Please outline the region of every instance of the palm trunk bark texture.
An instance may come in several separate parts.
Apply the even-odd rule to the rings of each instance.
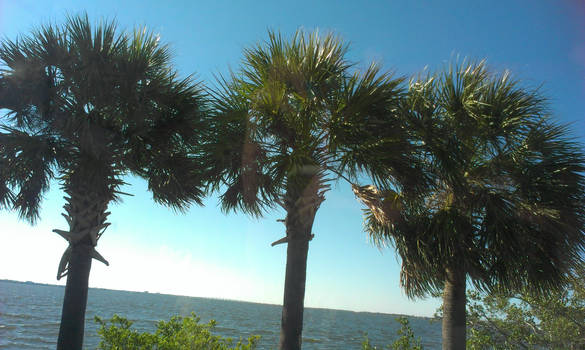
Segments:
[[[105,221],[109,214],[106,210],[110,199],[105,195],[96,193],[89,188],[85,188],[81,190],[68,188],[66,192],[69,197],[65,197],[68,203],[64,206],[66,212],[65,217],[69,225],[69,231],[54,230],[69,241],[69,247],[63,257],[59,268],[58,277],[67,276],[57,348],[59,350],[81,350],[83,345],[86,306],[88,298],[88,281],[93,257],[106,263],[106,261],[94,250],[99,238],[108,225]]]
[[[62,311],[57,350],[82,350],[84,332],[85,316],[88,292],[88,284],[91,265],[91,260],[90,251],[94,248],[86,244],[80,244],[72,248],[70,259]]]
[[[321,177],[315,173],[310,176],[304,176],[301,188],[287,191],[284,206],[287,212],[287,216],[285,222],[288,247],[287,252],[284,298],[283,303],[279,350],[300,350],[302,345],[302,337],[306,273],[309,242],[313,237],[311,232],[316,212],[324,199],[323,191],[324,187]]]
[[[444,287],[443,298],[442,340],[443,344],[443,350],[466,350],[466,275],[465,271],[462,267],[458,266],[447,269],[447,276]]]

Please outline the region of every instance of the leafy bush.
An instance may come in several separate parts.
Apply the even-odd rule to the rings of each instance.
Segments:
[[[420,338],[416,338],[407,318],[405,317],[400,317],[395,320],[401,324],[401,328],[397,332],[399,338],[395,340],[392,344],[387,346],[386,349],[397,350],[422,350],[424,349],[421,343]],[[372,345],[366,335],[364,340],[362,343],[362,350],[383,350],[376,346]]]
[[[467,337],[468,348],[472,350],[493,350],[504,349],[508,350],[525,349],[549,349],[554,350],[585,349],[585,289],[557,292],[546,298],[532,296],[528,293],[518,293],[514,295],[484,295],[477,293],[468,293],[468,321],[469,331]]]
[[[585,264],[574,269],[564,289],[553,291],[546,297],[533,295],[527,291],[523,291],[513,294],[482,294],[475,292],[468,293],[467,321],[469,328],[467,343],[469,350],[494,350],[504,349],[508,350],[523,349],[541,349],[562,350],[585,349]]]
[[[192,313],[190,317],[173,316],[168,322],[162,321],[158,322],[155,333],[139,332],[131,328],[132,322],[125,318],[115,315],[107,322],[96,316],[95,321],[101,325],[98,334],[102,337],[97,350],[183,350],[187,349],[192,350],[251,350],[256,349],[260,336],[252,336],[248,338],[247,343],[243,343],[241,339],[234,345],[232,338],[224,338],[210,333],[216,325],[214,319],[206,324],[199,324],[200,318]]]

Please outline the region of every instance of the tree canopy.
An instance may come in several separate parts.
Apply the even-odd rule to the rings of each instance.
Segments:
[[[475,286],[481,290],[488,290],[496,285],[516,289],[530,287],[544,293],[559,286],[570,269],[580,260],[585,244],[585,205],[585,159],[581,145],[571,138],[568,128],[557,124],[550,118],[546,101],[537,91],[525,88],[507,72],[500,74],[491,73],[484,62],[471,63],[450,67],[446,71],[411,80],[409,91],[402,108],[409,128],[421,147],[421,159],[431,183],[426,192],[415,197],[407,197],[388,189],[363,189],[363,196],[369,193],[379,200],[367,213],[365,227],[376,244],[393,244],[402,258],[401,282],[410,297],[441,292],[445,278],[445,267],[454,264],[462,264]],[[375,217],[376,210],[387,215]]]

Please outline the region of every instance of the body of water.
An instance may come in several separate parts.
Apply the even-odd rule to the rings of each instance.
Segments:
[[[99,341],[94,315],[108,320],[114,313],[132,320],[136,329],[153,331],[158,320],[169,320],[172,315],[188,316],[193,312],[204,322],[214,319],[217,323],[214,333],[236,339],[256,335],[262,336],[259,349],[276,349],[279,337],[281,306],[234,301],[158,294],[97,289],[90,289],[86,314],[86,328],[83,349],[95,349]],[[37,349],[55,349],[58,334],[64,287],[0,280],[0,349],[6,350]],[[399,325],[395,320],[397,315],[305,308],[303,339],[303,349],[359,349],[366,331],[371,343],[379,346],[390,344],[397,336]],[[415,334],[421,337],[425,349],[441,349],[441,322],[430,322],[428,318],[408,317]]]

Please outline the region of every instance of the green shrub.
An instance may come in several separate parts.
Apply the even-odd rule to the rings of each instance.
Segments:
[[[472,291],[468,294],[467,319],[468,325],[467,348],[473,350],[520,350],[525,349],[578,350],[585,349],[585,283],[581,280],[577,280],[566,290],[552,292],[550,296],[534,296],[527,292],[521,292],[513,294],[484,294]]]
[[[230,349],[241,350],[251,350],[256,349],[260,336],[250,336],[245,344],[241,339],[234,345],[234,341],[230,338],[223,338],[211,333],[216,324],[213,320],[206,324],[199,324],[200,318],[192,313],[190,317],[173,316],[168,322],[162,321],[158,322],[155,333],[139,332],[131,328],[132,322],[125,318],[115,315],[107,322],[96,316],[95,321],[101,326],[97,333],[102,337],[97,349],[100,350],[199,350],[226,350]]]

